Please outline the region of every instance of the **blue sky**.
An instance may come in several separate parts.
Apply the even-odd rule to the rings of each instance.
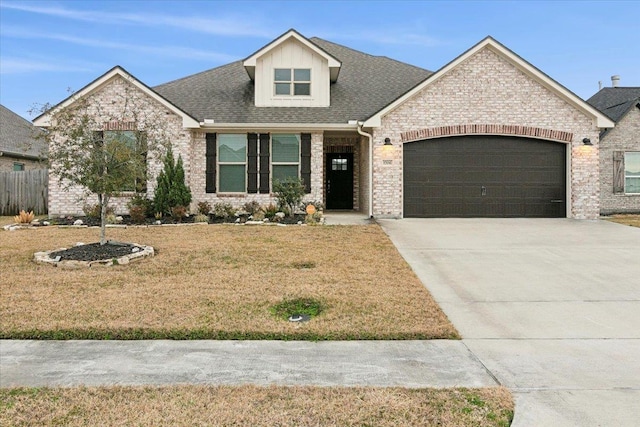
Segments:
[[[401,1],[194,1],[10,1],[0,0],[0,103],[26,118],[32,118],[28,112],[34,104],[56,103],[68,96],[68,89],[78,90],[116,65],[120,65],[148,85],[153,86],[244,58],[290,28],[294,28],[307,37],[317,36],[371,54],[385,56],[436,71],[489,34],[585,100],[598,90],[598,81],[609,87],[611,74],[621,75],[621,86],[640,86],[640,2],[636,1],[547,1],[445,1],[437,2]]]

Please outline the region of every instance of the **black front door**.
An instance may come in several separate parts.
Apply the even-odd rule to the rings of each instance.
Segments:
[[[353,153],[332,153],[327,155],[326,172],[326,209],[353,209]]]

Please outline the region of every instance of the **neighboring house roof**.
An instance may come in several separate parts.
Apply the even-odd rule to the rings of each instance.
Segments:
[[[346,124],[351,120],[363,120],[372,115],[430,75],[430,71],[384,57],[370,55],[318,38],[312,38],[308,40],[341,63],[340,74],[336,82],[331,84],[330,91],[331,107],[256,107],[254,101],[254,84],[243,66],[243,61],[239,61],[154,87],[154,90],[203,123],[205,119],[213,119],[215,124],[256,124],[263,123],[284,124],[288,123],[305,124]]]
[[[44,141],[36,137],[43,131],[35,127],[27,120],[0,104],[0,155],[5,155],[29,159],[37,159],[46,158],[47,154],[47,147]]]
[[[640,87],[609,87],[602,89],[586,101],[590,104],[595,107],[614,121],[617,122],[633,107],[640,102]]]
[[[132,84],[138,89],[162,105],[175,114],[181,117],[185,128],[195,128],[199,127],[199,123],[194,118],[132,75],[120,66],[116,66],[64,100],[48,111],[34,119],[33,122],[36,126],[46,127],[50,125],[50,120],[51,112],[60,109],[64,108],[74,102],[80,97],[88,95],[99,89],[105,84],[114,78],[118,76],[123,78]]]
[[[552,91],[570,104],[596,119],[598,127],[605,128],[613,127],[614,123],[606,116],[569,90],[515,53],[491,37],[487,37],[431,75],[425,80],[373,115],[365,121],[364,127],[380,127],[381,118],[427,87],[440,79],[457,66],[483,49],[488,48],[508,61],[521,71]]]

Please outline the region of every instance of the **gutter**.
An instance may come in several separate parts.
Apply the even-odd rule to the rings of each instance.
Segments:
[[[0,151],[0,157],[4,156],[22,160],[27,160],[42,161],[46,160],[46,157],[42,157],[37,155],[32,155],[20,153],[16,153],[7,151]]]
[[[369,173],[370,177],[369,196],[369,214],[370,219],[373,219],[373,157],[373,139],[372,134],[366,133],[362,129],[363,122],[357,122],[357,132],[361,135],[367,137],[369,141],[369,166],[370,168]]]

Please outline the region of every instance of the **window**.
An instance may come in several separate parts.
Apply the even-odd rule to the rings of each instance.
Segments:
[[[625,152],[624,157],[624,175],[625,179],[624,188],[625,193],[630,194],[640,194],[640,152]]]
[[[332,171],[346,171],[348,170],[348,166],[347,159],[335,158],[334,158],[330,161],[332,162],[331,167]]]
[[[284,96],[310,96],[311,75],[311,69],[285,69],[279,68],[274,70],[274,83],[275,81],[274,91],[275,95]]]
[[[283,180],[290,177],[295,178],[299,178],[300,152],[300,134],[272,134],[272,156],[271,160],[272,166],[272,180]]]
[[[20,163],[17,162],[13,163],[13,171],[24,171],[25,169],[25,165],[24,163]]]
[[[218,166],[219,170],[218,177],[218,192],[242,193],[246,192],[246,179],[247,173],[246,169],[247,161],[247,136],[244,134],[220,134],[218,137]]]
[[[132,182],[122,187],[120,191],[129,192],[137,192],[142,193],[146,192],[147,170],[147,149],[146,136],[144,132],[130,130],[108,131],[101,132],[104,144],[108,144],[111,142],[118,142],[123,144],[131,150],[133,154],[141,156],[141,164],[143,168],[132,181]]]

